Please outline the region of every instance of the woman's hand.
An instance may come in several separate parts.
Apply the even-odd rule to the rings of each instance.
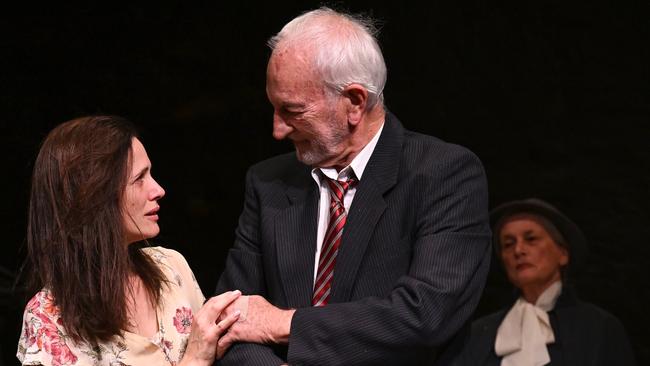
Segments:
[[[210,298],[203,306],[195,316],[192,325],[192,329],[188,339],[188,345],[182,360],[178,365],[180,366],[199,365],[210,365],[214,362],[215,358],[221,358],[231,343],[218,347],[218,342],[221,337],[227,330],[240,317],[240,312],[236,311],[219,321],[218,320],[222,312],[235,300],[241,296],[241,292],[237,290],[229,292]]]

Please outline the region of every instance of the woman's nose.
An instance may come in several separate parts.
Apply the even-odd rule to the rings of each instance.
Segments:
[[[152,190],[152,195],[151,200],[157,200],[162,198],[165,194],[165,190],[154,180],[153,179],[154,186]]]
[[[514,252],[516,256],[526,255],[524,254],[526,253],[524,244],[522,240],[517,240],[514,246]]]

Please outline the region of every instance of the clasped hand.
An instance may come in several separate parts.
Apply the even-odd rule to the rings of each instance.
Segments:
[[[250,296],[243,296],[236,301],[230,304],[222,314],[224,320],[229,318],[232,314],[239,313],[241,317],[230,328],[226,334],[219,341],[219,348],[227,349],[235,342],[244,342],[266,344],[288,344],[292,315],[296,311],[292,309],[288,310],[280,309],[272,305],[263,297],[256,295]]]
[[[277,308],[260,296],[241,296],[241,291],[231,291],[211,298],[206,302],[199,312],[195,315],[185,354],[179,366],[198,365],[211,365],[215,358],[220,359],[234,342],[245,342],[265,344],[287,344],[289,337],[292,316],[295,310],[285,310]]]

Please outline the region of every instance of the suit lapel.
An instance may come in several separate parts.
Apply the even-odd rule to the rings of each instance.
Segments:
[[[386,207],[386,203],[383,197],[384,193],[396,184],[403,137],[403,128],[397,119],[387,111],[386,119],[382,133],[357,188],[349,213],[335,265],[330,303],[349,301],[358,270],[376,226]]]
[[[317,186],[306,169],[305,173],[299,172],[294,176],[299,181],[290,183],[286,191],[290,204],[287,208],[279,212],[275,219],[274,227],[278,260],[278,270],[287,300],[287,307],[310,307],[313,288],[314,259],[316,246],[318,201],[319,197]]]
[[[570,365],[575,365],[583,363],[578,353],[570,351],[572,350],[582,349],[580,342],[584,337],[580,337],[580,329],[576,320],[583,316],[579,312],[579,308],[576,306],[578,302],[576,295],[572,287],[568,285],[563,285],[562,291],[555,305],[555,312],[557,319],[556,324],[556,329],[554,329],[556,342],[559,342],[561,346],[563,359],[563,364]]]

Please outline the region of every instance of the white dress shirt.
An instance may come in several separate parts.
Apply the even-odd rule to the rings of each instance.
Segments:
[[[351,178],[355,178],[360,183],[367,164],[375,148],[384,126],[383,121],[381,126],[375,135],[353,160],[348,166],[339,171],[333,168],[314,168],[311,172],[313,178],[320,187],[320,195],[318,220],[317,245],[315,255],[315,260],[313,277],[314,283],[316,278],[319,263],[319,259],[322,245],[328,224],[329,216],[330,195],[328,185],[326,181],[322,176],[342,181],[346,181]],[[343,200],[346,213],[348,213],[356,191],[356,185],[347,190]]]

